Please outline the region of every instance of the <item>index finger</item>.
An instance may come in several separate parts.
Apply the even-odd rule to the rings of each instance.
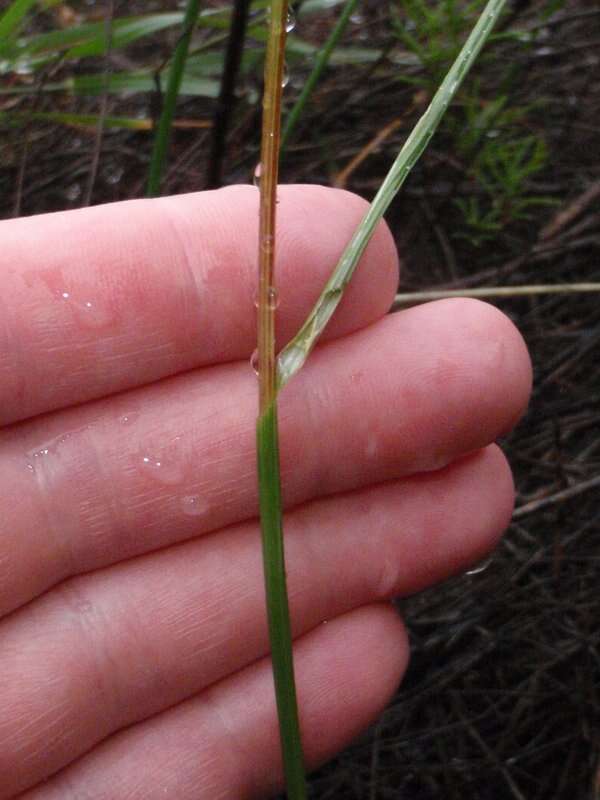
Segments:
[[[0,223],[0,314],[0,425],[144,384],[194,367],[248,357],[254,348],[258,194],[254,187],[239,186],[219,191],[154,200],[133,201]],[[279,187],[277,268],[280,302],[279,344],[284,344],[304,319],[365,210],[365,203],[349,193],[313,186]],[[363,327],[383,315],[392,301],[397,282],[397,261],[393,242],[385,226],[380,226],[329,331],[330,338]]]

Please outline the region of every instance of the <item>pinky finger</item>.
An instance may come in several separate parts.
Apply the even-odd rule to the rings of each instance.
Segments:
[[[240,800],[269,797],[280,789],[283,781],[279,750],[278,731],[269,660],[262,659],[190,700],[114,736],[45,783],[21,796],[20,800],[73,800],[84,796],[90,800],[155,800],[167,798],[194,800],[201,798]],[[401,678],[408,660],[408,643],[401,621],[389,605],[373,605],[352,611],[304,635],[294,646],[302,730],[307,764],[311,769],[334,755],[360,733],[387,704]]]

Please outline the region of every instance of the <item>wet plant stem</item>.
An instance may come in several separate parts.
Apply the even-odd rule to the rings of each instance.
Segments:
[[[291,628],[285,574],[276,395],[275,325],[276,295],[274,279],[277,190],[280,136],[281,98],[284,68],[287,15],[287,0],[271,0],[270,21],[266,55],[260,173],[258,340],[259,415],[257,423],[257,463],[265,587],[269,633],[284,775],[289,800],[304,800],[306,796],[304,762],[300,733],[293,664]]]
[[[257,465],[267,611],[284,772],[289,800],[306,800],[306,789],[292,656],[292,640],[285,573],[277,418],[277,392],[302,366],[336,308],[359,260],[379,221],[433,135],[443,115],[501,13],[505,0],[489,0],[472,32],[427,109],[408,138],[365,216],[341,257],[316,304],[298,333],[275,359],[275,324],[276,292],[274,281],[276,198],[280,141],[280,118],[287,17],[287,0],[272,0],[265,69],[260,179],[258,346],[259,414],[257,425]]]

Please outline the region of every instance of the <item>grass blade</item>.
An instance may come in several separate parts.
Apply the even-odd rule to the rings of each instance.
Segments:
[[[349,243],[315,305],[297,335],[284,348],[278,356],[277,386],[280,390],[302,366],[337,307],[345,289],[378,223],[432,137],[462,81],[477,57],[501,12],[507,0],[489,0],[466,42],[425,112],[418,122],[402,148],[361,223]]]
[[[78,129],[91,130],[95,129],[100,118],[99,114],[85,114],[65,112],[42,112],[0,111],[0,122],[15,125],[22,125],[28,120],[33,120],[60,124]],[[114,116],[105,116],[103,125],[108,129],[139,131],[152,131],[153,123],[152,118],[137,118]],[[194,129],[211,127],[212,123],[207,120],[174,120],[173,127],[184,129]]]
[[[348,0],[338,20],[325,44],[319,52],[312,70],[300,94],[286,119],[283,129],[281,145],[281,153],[284,152],[291,135],[311,95],[331,57],[332,52],[337,44],[358,4],[359,0]]]
[[[14,0],[13,2],[0,17],[0,44],[6,39],[16,32],[30,9],[38,0]]]
[[[4,42],[0,43],[0,50],[5,58],[12,60],[31,59],[34,66],[56,58],[58,53],[64,52],[67,59],[106,55],[106,42],[103,23],[94,22],[21,38],[14,40],[7,46]],[[180,24],[183,18],[182,12],[116,18],[113,23],[112,50],[116,50],[141,39]]]
[[[182,35],[176,47],[174,57],[170,68],[167,89],[163,103],[163,107],[156,134],[152,153],[146,194],[150,197],[156,196],[159,192],[162,175],[164,170],[176,104],[181,84],[191,38],[199,12],[199,0],[188,0],[185,12]]]
[[[102,74],[91,74],[74,76],[63,81],[44,84],[42,92],[66,92],[78,95],[89,95],[94,96],[102,93],[105,88],[105,82]],[[147,71],[115,73],[109,76],[107,89],[111,93],[133,93],[152,92],[156,91],[156,84],[154,75]],[[217,97],[219,90],[219,83],[215,80],[185,74],[181,82],[179,94],[183,95],[209,97]],[[29,94],[33,92],[31,86],[15,86],[0,87],[0,95],[9,94]]]

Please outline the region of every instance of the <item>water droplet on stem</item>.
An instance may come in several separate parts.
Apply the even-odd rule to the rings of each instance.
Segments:
[[[267,305],[269,309],[274,310],[278,308],[279,304],[279,297],[277,289],[274,287],[269,287],[267,294]],[[256,308],[259,308],[260,302],[258,293],[255,293],[254,298],[254,304]]]
[[[286,32],[291,33],[296,26],[296,18],[293,9],[289,8],[288,10],[286,24]]]

